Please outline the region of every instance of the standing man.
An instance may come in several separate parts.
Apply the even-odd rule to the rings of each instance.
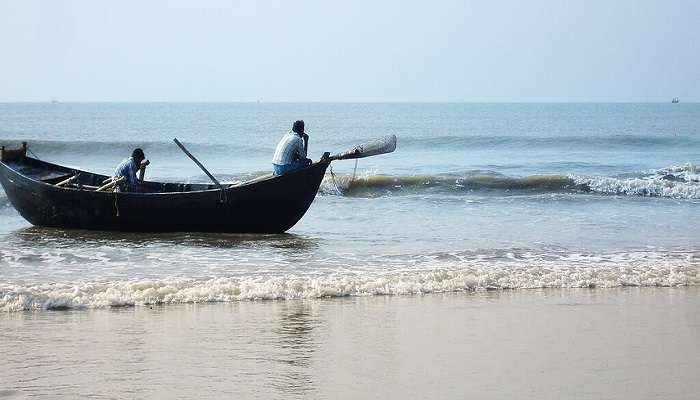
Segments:
[[[273,170],[276,175],[280,175],[311,165],[311,160],[307,158],[308,142],[309,136],[305,133],[303,120],[299,120],[294,122],[292,130],[285,134],[278,144],[272,160]]]
[[[125,180],[119,184],[117,191],[126,192],[138,192],[140,181],[137,177],[137,173],[141,168],[145,168],[150,162],[145,159],[145,155],[142,149],[137,148],[132,152],[132,156],[122,161],[117,167],[113,175],[113,179],[117,179],[121,177],[125,177]]]

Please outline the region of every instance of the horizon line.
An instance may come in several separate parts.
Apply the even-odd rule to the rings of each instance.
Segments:
[[[37,100],[27,101],[8,101],[0,100],[0,104],[695,104],[700,103],[700,101],[687,101],[676,103],[669,101],[420,101],[416,100],[400,101],[391,100],[383,101],[323,101],[319,100],[305,101],[274,101],[252,100],[69,100],[65,101],[53,99],[41,101]]]

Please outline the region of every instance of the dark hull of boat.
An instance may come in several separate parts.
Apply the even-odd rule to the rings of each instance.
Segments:
[[[11,203],[28,222],[40,226],[81,229],[149,232],[185,232],[275,233],[285,232],[297,223],[309,208],[316,195],[329,163],[323,160],[303,169],[280,176],[271,177],[245,184],[218,189],[210,185],[180,184],[148,182],[144,185],[150,190],[146,193],[100,192],[70,188],[58,187],[53,184],[71,174],[80,173],[80,180],[91,184],[107,177],[72,169],[26,157],[16,160],[0,162],[0,181]]]

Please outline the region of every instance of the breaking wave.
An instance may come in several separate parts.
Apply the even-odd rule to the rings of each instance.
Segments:
[[[585,185],[593,192],[605,194],[660,197],[665,197],[683,199],[700,199],[700,166],[689,164],[683,166],[672,167],[648,172],[636,177],[573,177],[574,182],[579,185]]]
[[[327,176],[322,185],[322,192],[329,194],[341,194],[351,196],[377,196],[397,192],[413,192],[427,190],[438,192],[459,192],[481,190],[521,191],[550,192],[573,191],[586,191],[588,187],[576,183],[572,178],[561,175],[542,175],[522,177],[510,177],[493,173],[475,173],[462,176],[452,175],[416,175],[406,176],[372,175],[360,176],[353,179],[351,175]]]
[[[573,256],[555,261],[542,260],[536,263],[500,263],[487,265],[478,263],[449,263],[431,268],[385,272],[365,271],[319,274],[258,275],[237,277],[181,278],[123,281],[38,284],[25,286],[15,285],[0,286],[0,309],[6,312],[34,310],[97,308],[105,307],[214,302],[229,302],[255,300],[284,300],[383,295],[407,295],[494,290],[546,288],[607,288],[633,286],[638,287],[671,287],[700,285],[700,265],[693,254],[679,254],[662,257],[649,257],[637,254],[624,256],[620,259],[601,259],[589,256]]]
[[[445,193],[461,193],[473,191],[484,191],[552,193],[592,193],[618,195],[661,197],[684,199],[700,199],[700,166],[689,164],[625,176],[539,175],[520,177],[511,177],[488,171],[475,171],[460,175],[412,175],[400,176],[369,174],[353,177],[349,175],[328,175],[324,180],[321,190],[326,194],[339,194],[349,196],[379,196],[396,193],[413,193],[421,191],[429,191]]]

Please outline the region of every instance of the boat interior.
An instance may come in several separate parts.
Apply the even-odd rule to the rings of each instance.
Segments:
[[[118,182],[114,182],[112,177],[104,175],[77,170],[32,158],[25,155],[26,147],[18,150],[2,150],[2,162],[10,168],[22,175],[34,180],[40,181],[55,186],[90,191],[113,191]],[[139,188],[139,193],[171,193],[210,190],[219,188],[216,184],[194,183],[158,182],[143,181]],[[224,187],[234,187],[252,183],[272,178],[272,173],[246,182],[234,184],[223,184]]]

